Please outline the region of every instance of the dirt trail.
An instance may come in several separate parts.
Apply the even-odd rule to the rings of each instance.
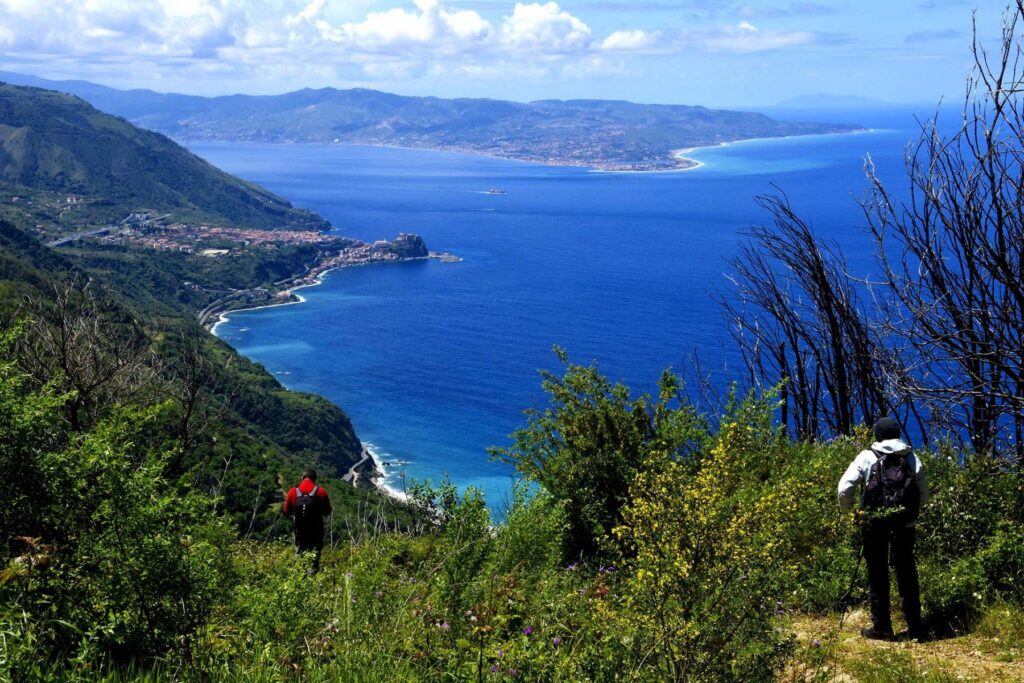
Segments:
[[[973,633],[960,636],[929,640],[925,642],[909,641],[886,642],[863,639],[858,632],[870,623],[865,610],[855,610],[847,616],[842,632],[835,638],[838,618],[799,617],[791,625],[791,630],[797,637],[798,662],[783,675],[781,680],[792,681],[939,681],[1024,682],[1024,643],[1006,642],[998,637]],[[823,664],[815,663],[816,659],[825,660]],[[829,647],[835,648],[829,657]]]

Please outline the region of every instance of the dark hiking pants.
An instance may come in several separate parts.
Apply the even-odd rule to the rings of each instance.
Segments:
[[[896,575],[898,589],[902,600],[902,609],[909,628],[912,632],[921,629],[921,613],[919,583],[914,555],[915,527],[894,526],[875,523],[867,526],[863,531],[864,553],[868,575],[872,624],[876,630],[891,632],[889,560],[891,556]]]
[[[308,553],[310,552],[315,553],[312,566],[313,570],[318,570],[320,565],[320,559],[323,546],[324,533],[322,528],[303,531],[296,529],[295,540],[296,553]]]

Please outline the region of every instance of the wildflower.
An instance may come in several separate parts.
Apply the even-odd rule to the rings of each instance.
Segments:
[[[499,668],[497,664],[491,666],[489,669],[490,673],[495,673],[499,672]]]
[[[497,652],[497,656],[499,659],[504,657],[505,656],[505,652],[502,650],[498,650]]]
[[[522,634],[529,636],[533,633],[533,628],[529,626],[526,627],[522,629]]]
[[[518,674],[517,670],[513,668],[509,668],[507,673],[509,677],[515,678]]]
[[[562,639],[558,636],[556,636],[552,638],[552,643],[555,647],[559,646],[562,642]]]
[[[574,562],[572,562],[566,566],[566,570],[569,571],[576,571],[578,567],[578,563]]]
[[[346,571],[348,572],[345,572],[344,576],[346,579],[350,579],[354,576],[353,575],[351,571]]]
[[[812,642],[812,646],[816,648],[820,647],[822,643],[820,639],[814,639]]]
[[[450,626],[447,621],[444,621],[437,625],[439,626],[437,627],[444,631],[448,631],[450,628]]]
[[[383,594],[383,592],[381,591],[375,591],[374,596],[379,599],[380,598],[382,598]]]

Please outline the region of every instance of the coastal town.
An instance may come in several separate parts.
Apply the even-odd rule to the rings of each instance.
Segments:
[[[234,264],[252,260],[263,261],[277,256],[294,264],[288,277],[246,288],[211,289],[196,282],[184,282],[182,286],[208,297],[215,297],[197,313],[198,321],[208,328],[214,326],[222,314],[231,310],[299,301],[293,290],[316,284],[325,273],[339,268],[426,259],[454,262],[462,259],[449,253],[429,251],[422,237],[412,232],[399,232],[394,239],[366,242],[326,231],[277,229],[272,230],[188,221],[174,214],[135,209],[106,224],[96,224],[92,210],[100,203],[81,195],[63,195],[45,192],[9,192],[0,197],[0,218],[5,213],[18,213],[32,220],[34,234],[50,248],[68,247],[88,244],[106,248],[150,251],[193,262],[202,270],[204,263],[222,272],[238,268]]]

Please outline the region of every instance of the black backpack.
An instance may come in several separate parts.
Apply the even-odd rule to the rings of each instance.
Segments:
[[[302,493],[300,489],[296,486],[296,500],[294,508],[295,522],[296,526],[301,527],[305,527],[314,526],[320,523],[320,517],[317,499],[318,486],[314,485],[313,489],[307,494]]]
[[[862,507],[866,510],[877,513],[877,517],[902,523],[910,523],[917,519],[920,506],[920,494],[915,473],[908,460],[909,453],[875,453],[877,460],[872,464],[862,496]]]

